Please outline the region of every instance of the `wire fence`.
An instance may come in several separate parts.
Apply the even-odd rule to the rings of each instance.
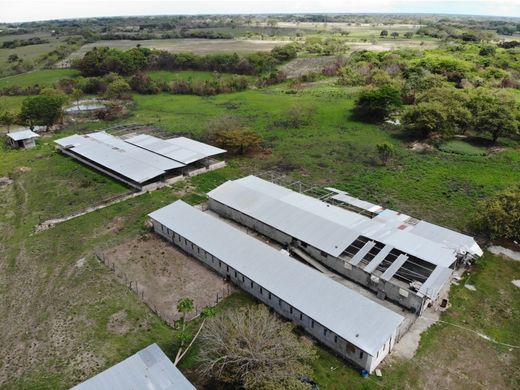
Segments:
[[[159,308],[154,300],[147,292],[147,288],[141,283],[136,280],[132,280],[124,270],[117,266],[115,262],[110,260],[106,255],[104,250],[97,248],[95,252],[97,259],[113,271],[117,278],[136,294],[140,300],[148,306],[150,310],[158,316],[170,326],[174,328],[176,327],[176,323],[182,318],[182,314],[178,312],[175,308],[170,309],[172,311]],[[226,283],[221,292],[217,292],[213,301],[203,306],[194,305],[194,309],[186,316],[186,321],[191,321],[196,318],[199,317],[203,309],[208,306],[215,306],[231,293],[231,288],[228,282]]]

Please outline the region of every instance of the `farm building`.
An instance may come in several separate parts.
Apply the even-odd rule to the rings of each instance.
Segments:
[[[141,135],[128,139],[122,139],[102,131],[85,135],[74,135],[59,139],[55,141],[60,151],[132,187],[139,189],[152,189],[157,187],[159,182],[172,182],[184,176],[191,176],[224,166],[224,162],[214,160],[209,157],[226,152],[222,149],[183,137],[164,140],[146,135]],[[155,147],[156,143],[163,147]]]
[[[195,390],[195,388],[174,365],[156,343],[151,345],[133,355],[103,372],[72,388],[74,390],[116,390],[139,389],[172,390]]]
[[[159,234],[267,305],[284,317],[296,323],[315,338],[355,365],[372,372],[391,350],[403,331],[403,317],[326,276],[293,258],[254,238],[224,221],[201,211],[181,201],[177,201],[150,214],[155,232]]]
[[[416,313],[422,313],[427,304],[437,298],[441,289],[448,284],[455,267],[468,259],[482,255],[482,251],[476,242],[470,237],[354,198],[338,190],[331,191],[329,203],[252,176],[241,179],[227,182],[209,193],[209,208],[221,215],[236,221],[288,247],[296,253],[304,252],[340,274],[376,293],[379,298],[390,300]]]
[[[36,145],[35,141],[39,136],[38,134],[29,129],[19,130],[7,133],[8,144],[14,148],[31,148]]]

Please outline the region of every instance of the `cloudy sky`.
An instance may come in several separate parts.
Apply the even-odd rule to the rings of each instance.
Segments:
[[[400,13],[441,13],[502,16],[513,16],[520,17],[520,0],[361,0],[252,0],[0,0],[0,22],[11,22],[81,17],[133,15],[184,14],[200,14],[263,13],[291,13],[330,12],[359,13],[363,12]]]

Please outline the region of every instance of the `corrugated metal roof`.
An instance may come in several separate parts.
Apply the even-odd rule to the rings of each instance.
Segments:
[[[331,198],[340,202],[348,204],[356,207],[360,209],[370,211],[368,212],[376,213],[381,211],[384,209],[380,206],[348,195],[346,192],[330,187],[325,189],[335,193],[336,195],[331,196]]]
[[[148,215],[153,219],[179,234],[226,263],[233,268],[297,309],[361,349],[374,356],[397,329],[403,318],[399,315],[305,265],[293,259],[222,221],[198,210],[180,200]]]
[[[163,352],[155,343],[151,345],[101,373],[72,388],[74,390],[141,390],[145,389],[152,390],[195,390],[195,388],[173,364]]]
[[[142,183],[164,174],[168,171],[185,166],[184,164],[156,154],[127,143],[120,139],[103,132],[98,132],[85,135],[74,135],[56,140],[55,143],[65,148],[69,149],[73,152],[138,183]]]
[[[303,241],[333,256],[338,256],[360,235],[370,238],[436,265],[448,267],[456,260],[456,254],[462,248],[466,249],[471,242],[476,244],[472,238],[440,227],[435,230],[443,230],[450,239],[438,239],[436,234],[426,234],[422,224],[414,225],[405,223],[411,217],[385,209],[375,217],[371,218],[293,191],[253,176],[249,176],[233,181],[228,181],[209,193],[209,197]],[[410,234],[415,230],[418,234]]]
[[[15,141],[17,141],[39,137],[39,135],[34,132],[30,130],[21,130],[23,131],[19,131],[11,132],[7,133],[7,136]]]
[[[124,140],[129,143],[185,164],[189,164],[207,157],[227,152],[225,150],[214,147],[210,145],[182,137],[165,140],[153,136],[142,134]]]

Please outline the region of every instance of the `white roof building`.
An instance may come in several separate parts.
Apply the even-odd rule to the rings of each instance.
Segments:
[[[101,131],[84,135],[74,135],[62,138],[55,141],[62,151],[84,162],[120,179],[131,185],[138,187],[176,170],[187,167],[188,165],[212,155],[225,152],[225,151],[202,143],[184,138],[168,140],[163,140],[145,135],[136,136],[128,140],[124,140]],[[153,140],[153,145],[170,145],[170,150],[161,153],[165,148],[145,147],[139,144],[145,141]]]
[[[129,390],[133,389],[138,390],[144,389],[163,390],[195,390],[195,388],[173,364],[156,343],[151,345],[133,355],[99,374],[72,388],[72,390]]]
[[[189,139],[185,137],[181,137],[164,140],[156,137],[144,134],[142,134],[124,140],[129,143],[163,156],[170,158],[184,164],[189,164],[208,157],[226,152],[225,150],[203,143]]]
[[[178,201],[149,214],[150,218],[190,241],[197,246],[216,257],[287,303],[362,350],[375,357],[389,339],[394,336],[404,318],[400,315],[380,305],[330,278],[235,228],[223,221],[209,215],[181,201]]]

